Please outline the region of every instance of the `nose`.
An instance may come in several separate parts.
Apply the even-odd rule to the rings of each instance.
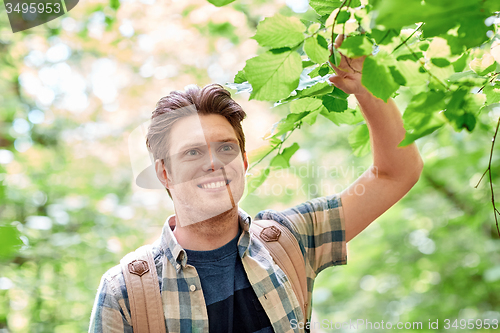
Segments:
[[[210,148],[209,151],[209,158],[205,160],[204,168],[203,169],[207,171],[215,171],[220,169],[223,168],[224,164],[220,157],[221,156],[218,156],[216,151],[212,148]]]

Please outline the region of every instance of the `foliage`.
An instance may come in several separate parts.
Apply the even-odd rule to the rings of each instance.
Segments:
[[[352,58],[369,55],[364,62],[362,84],[377,97],[385,101],[389,98],[398,96],[409,101],[404,110],[406,136],[401,145],[407,145],[446,125],[452,126],[456,131],[474,131],[479,113],[499,103],[498,76],[500,72],[499,19],[495,11],[500,9],[493,1],[471,2],[466,0],[425,2],[414,0],[407,2],[395,1],[326,1],[316,0],[309,3],[319,15],[315,17],[310,15],[298,22],[295,17],[285,17],[279,13],[262,21],[258,26],[254,38],[266,52],[248,60],[244,70],[248,84],[241,75],[230,86],[239,90],[239,84],[249,91],[248,82],[252,87],[250,99],[272,101],[276,105],[289,104],[291,114],[284,117],[275,127],[269,138],[277,142],[270,144],[270,150],[280,148],[286,133],[294,130],[306,122],[312,125],[319,114],[339,125],[353,123],[350,117],[332,117],[332,112],[360,112],[349,108],[345,96],[332,96],[332,92],[325,85],[332,70],[327,67],[331,62],[338,62],[337,50],[328,51],[328,46],[337,34],[342,33],[348,35],[338,50],[345,55]],[[354,154],[361,156],[368,153],[369,138],[366,127],[359,126],[354,128],[349,138]]]

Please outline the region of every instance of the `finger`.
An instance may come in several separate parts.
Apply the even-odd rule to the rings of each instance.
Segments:
[[[338,88],[342,89],[345,85],[345,78],[341,76],[337,75],[331,75],[328,80],[335,86]]]
[[[335,48],[340,48],[341,45],[345,38],[345,35],[343,34],[339,34],[336,38],[334,44]]]
[[[336,74],[338,76],[345,77],[348,73],[345,71],[336,66],[330,62],[331,66]]]
[[[342,54],[341,55],[341,59],[340,63],[336,66],[330,62],[332,67],[338,75],[346,76],[348,74],[352,72],[353,72],[350,68],[349,66],[347,57]]]

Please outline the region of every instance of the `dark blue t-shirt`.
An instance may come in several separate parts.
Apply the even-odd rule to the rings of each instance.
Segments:
[[[238,251],[237,245],[240,233],[234,239],[227,244],[217,249],[210,251],[198,251],[186,250],[187,256],[187,263],[195,267],[199,275],[208,313],[210,333],[274,333],[268,317],[253,290],[245,272]]]

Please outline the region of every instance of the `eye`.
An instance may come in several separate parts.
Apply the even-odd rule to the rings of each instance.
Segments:
[[[222,151],[228,152],[234,150],[234,147],[232,145],[226,144],[228,145],[224,145],[219,149]]]
[[[191,149],[191,150],[186,151],[185,155],[190,156],[197,156],[199,153],[199,151],[195,149]]]

